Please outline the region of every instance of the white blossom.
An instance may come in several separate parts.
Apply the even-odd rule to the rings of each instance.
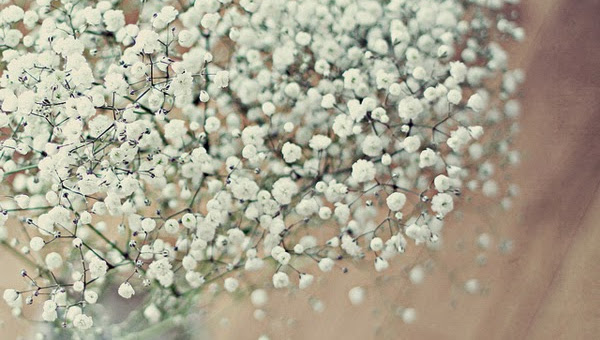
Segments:
[[[348,294],[350,301],[353,305],[359,305],[363,303],[365,298],[365,292],[364,288],[357,286],[349,290]]]
[[[73,325],[77,328],[81,330],[86,330],[93,326],[93,321],[91,317],[84,314],[79,314],[74,317],[73,321]]]
[[[273,280],[273,286],[276,288],[284,288],[288,286],[289,284],[289,278],[287,274],[283,272],[278,272],[273,275],[272,282]]]
[[[376,170],[374,164],[369,161],[361,159],[355,162],[352,166],[352,178],[358,182],[366,182],[370,181],[374,179],[376,174]]]
[[[398,211],[402,209],[402,208],[406,202],[406,195],[402,193],[398,192],[394,192],[387,197],[386,201],[388,208],[392,211]]]
[[[274,198],[279,204],[284,205],[291,203],[292,197],[298,192],[298,188],[296,184],[289,177],[285,177],[276,181],[273,185],[272,193]]]
[[[282,150],[282,154],[284,159],[287,163],[293,163],[300,159],[302,154],[302,150],[298,145],[288,142],[286,142],[283,146]]]
[[[135,292],[132,286],[129,282],[124,282],[119,286],[118,290],[118,294],[122,297],[126,299],[128,299],[132,297],[135,293]]]
[[[239,282],[237,279],[229,277],[230,278],[226,278],[224,282],[224,288],[230,293],[236,291],[239,286]]]
[[[47,253],[45,260],[46,265],[50,270],[54,270],[60,268],[63,264],[63,260],[61,256],[61,255],[56,252],[52,252],[48,254]]]
[[[405,120],[411,120],[416,118],[423,110],[423,106],[419,100],[412,96],[404,98],[399,102],[398,107],[398,113],[401,118]]]

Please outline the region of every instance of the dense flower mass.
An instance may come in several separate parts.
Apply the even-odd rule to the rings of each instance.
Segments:
[[[494,197],[508,208],[516,189],[500,180],[505,167],[518,163],[519,155],[510,147],[520,109],[515,94],[524,75],[510,68],[502,40],[522,40],[524,31],[515,24],[511,7],[519,0],[230,0],[134,1],[38,0],[21,7],[10,5],[0,11],[2,61],[0,123],[0,238],[31,265],[29,271],[23,271],[24,286],[6,290],[3,297],[18,316],[29,307],[41,311],[41,318],[66,332],[117,336],[136,327],[108,324],[102,320],[101,296],[113,292],[125,300],[144,295],[143,316],[150,324],[189,310],[198,295],[213,294],[220,287],[231,293],[244,289],[245,272],[268,273],[270,286],[279,289],[306,289],[323,272],[346,269],[340,264],[348,258],[370,261],[376,272],[385,271],[407,248],[437,243],[446,217],[469,197]],[[352,304],[361,304],[365,291],[359,287],[348,293]],[[251,300],[266,301],[266,290],[253,291]],[[402,317],[407,322],[414,320],[416,312],[408,307]],[[411,281],[421,277],[411,272]]]

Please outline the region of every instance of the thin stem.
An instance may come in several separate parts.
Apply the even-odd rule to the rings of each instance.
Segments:
[[[4,177],[6,177],[8,176],[19,172],[28,170],[37,168],[38,166],[38,164],[33,164],[21,168],[10,171],[4,173]]]

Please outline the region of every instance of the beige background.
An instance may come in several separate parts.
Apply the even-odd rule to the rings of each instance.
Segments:
[[[514,250],[509,256],[491,252],[487,265],[481,268],[474,264],[475,247],[467,242],[463,247],[451,246],[435,256],[439,265],[417,289],[400,280],[367,285],[367,301],[360,307],[351,306],[347,298],[347,290],[354,285],[373,281],[367,274],[354,271],[350,275],[332,274],[310,293],[271,297],[273,304],[266,309],[269,318],[261,322],[254,321],[248,303],[222,303],[206,317],[207,326],[214,337],[225,339],[254,339],[265,331],[275,339],[375,339],[596,339],[600,330],[600,227],[600,196],[597,189],[600,182],[600,22],[600,0],[523,0],[522,22],[529,36],[524,44],[511,47],[514,65],[525,69],[528,77],[524,87],[522,130],[519,145],[523,153],[523,163],[513,178],[522,187],[522,193],[512,213],[490,217],[469,217],[448,232],[448,244],[460,239],[458,231],[475,234],[490,227],[514,240]],[[2,260],[1,288],[12,286],[22,280],[18,275],[21,265],[7,253],[0,253]],[[0,318],[5,321],[0,331],[0,339],[12,339],[24,332],[26,325],[12,318],[2,303]],[[484,296],[469,296],[460,289],[461,282],[472,276],[479,277],[488,289]],[[420,312],[416,324],[406,326],[393,312],[394,306],[414,306]],[[321,297],[326,307],[322,314],[312,312],[308,303],[308,294]],[[394,266],[400,277],[407,264]],[[454,263],[466,263],[457,268]],[[229,323],[221,322],[225,316]]]

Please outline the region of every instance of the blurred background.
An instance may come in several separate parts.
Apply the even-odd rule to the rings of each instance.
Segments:
[[[443,249],[437,252],[413,254],[407,259],[394,261],[392,277],[397,273],[399,279],[381,280],[357,268],[352,268],[349,274],[335,273],[328,275],[309,293],[300,292],[271,294],[264,321],[255,321],[253,308],[248,300],[237,301],[227,298],[205,311],[199,326],[198,338],[235,339],[255,339],[266,333],[272,339],[550,339],[596,339],[600,333],[600,197],[600,65],[600,0],[522,0],[521,23],[526,30],[527,38],[523,44],[509,46],[512,67],[524,68],[527,78],[522,90],[521,131],[518,144],[522,154],[522,164],[510,177],[522,189],[510,212],[488,214],[485,210],[473,208],[447,226]],[[0,307],[0,339],[29,338],[32,325],[12,317],[3,302]],[[0,289],[17,286],[22,265],[14,255],[1,251]],[[490,233],[492,244],[484,265],[475,239],[482,232]],[[352,306],[348,298],[348,289],[358,285],[365,287],[367,299],[359,306]],[[413,285],[406,280],[408,270],[417,264],[425,267],[425,279],[419,286]],[[470,278],[478,278],[482,288],[479,294],[466,294],[463,283]],[[401,313],[403,307],[414,307],[418,315],[413,324],[404,324]],[[323,307],[322,312],[314,311],[315,307]],[[513,249],[505,254],[508,245]]]

